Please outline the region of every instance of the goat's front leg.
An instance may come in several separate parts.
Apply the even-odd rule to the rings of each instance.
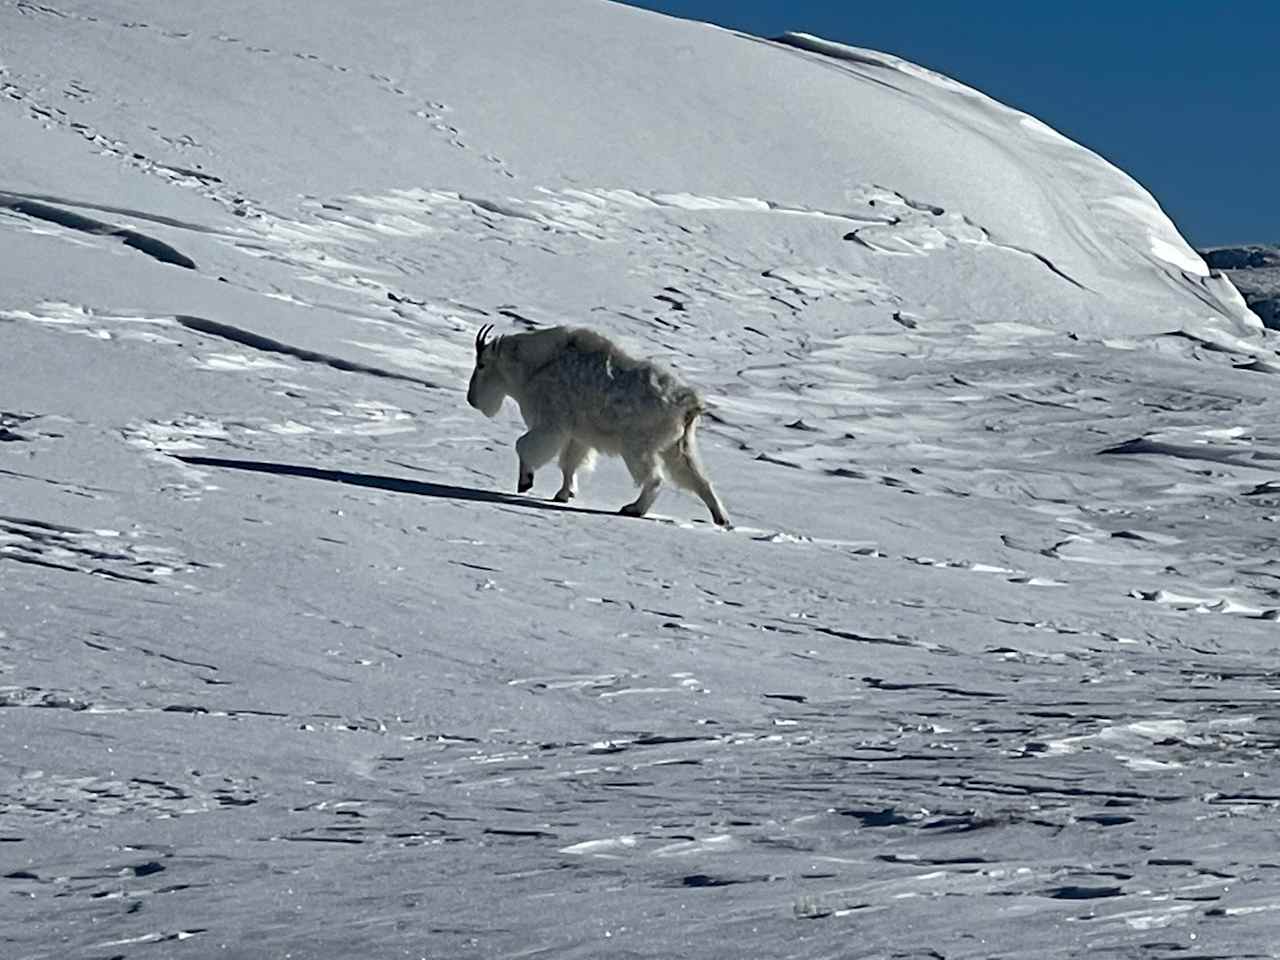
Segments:
[[[648,450],[640,451],[625,451],[622,456],[634,480],[641,488],[636,500],[625,505],[619,511],[622,515],[639,517],[645,515],[655,500],[662,481],[654,454]]]
[[[556,456],[565,447],[566,437],[562,432],[540,427],[533,427],[516,441],[518,461],[517,493],[525,493],[532,487],[535,471]]]
[[[560,455],[560,465],[562,473],[562,485],[553,498],[557,502],[563,503],[573,499],[576,494],[576,482],[575,475],[577,471],[590,456],[590,448],[575,439],[570,439],[563,449]]]

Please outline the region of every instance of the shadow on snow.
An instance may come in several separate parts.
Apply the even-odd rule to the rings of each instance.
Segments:
[[[215,467],[275,475],[302,477],[355,486],[379,489],[397,493],[456,500],[493,503],[517,507],[609,516],[619,516],[615,511],[579,507],[495,491],[387,476],[321,468],[309,466],[261,461],[199,456],[174,455],[176,459],[191,465]]]

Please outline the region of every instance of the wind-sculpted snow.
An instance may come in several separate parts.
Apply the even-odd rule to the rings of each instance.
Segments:
[[[35,220],[51,222],[63,227],[93,235],[119,238],[127,246],[146,254],[163,263],[190,269],[196,269],[194,262],[171,246],[157,239],[130,229],[122,228],[35,200],[0,193],[0,209],[6,209]]]
[[[1273,956],[1280,887],[1275,861],[1280,499],[1280,357],[1226,280],[1207,276],[1142,188],[1083,148],[959,84],[884,55],[806,40],[772,43],[601,3],[314,4],[305,17],[269,4],[0,3],[0,237],[0,896],[0,955],[7,957],[348,956],[1179,958]],[[488,422],[464,403],[478,326],[517,331],[565,322],[592,326],[671,366],[709,397],[702,451],[737,527],[713,528],[694,499],[668,490],[645,521],[614,516],[629,479],[609,461],[572,506],[512,491],[514,421]],[[199,267],[174,270],[118,231],[155,239]]]
[[[908,98],[932,89],[929,105],[936,112],[989,139],[1008,160],[1054,167],[1061,175],[1052,182],[1040,184],[1060,220],[1051,227],[1066,236],[1043,238],[1053,249],[1067,237],[1104,248],[1117,257],[1138,253],[1196,276],[1208,276],[1208,269],[1152,198],[1139,184],[1089,151],[1053,130],[1040,120],[1011,109],[951,79],[893,56],[832,43],[801,33],[787,33],[778,42],[820,57],[818,62],[839,69],[860,80],[878,83]],[[997,197],[983,205],[991,211],[1005,207]],[[1004,209],[1011,231],[1019,213]],[[1244,313],[1237,318],[1247,323]]]

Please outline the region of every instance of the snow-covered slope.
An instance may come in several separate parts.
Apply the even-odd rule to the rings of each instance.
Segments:
[[[197,956],[1165,956],[1275,952],[1276,713],[1277,360],[1270,335],[1131,178],[1034,120],[908,62],[796,34],[771,42],[590,0],[266,4],[0,0],[0,708],[0,953],[6,957]],[[568,320],[592,325],[670,363],[709,394],[704,457],[739,527],[713,530],[693,499],[667,491],[648,522],[613,516],[630,494],[622,468],[606,461],[569,509],[513,494],[515,413],[488,422],[463,402],[476,326],[515,330]]]

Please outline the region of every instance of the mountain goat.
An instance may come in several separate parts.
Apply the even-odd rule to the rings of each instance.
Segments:
[[[476,360],[467,395],[468,403],[489,417],[496,416],[507,396],[514,398],[529,429],[517,441],[518,466],[517,493],[531,489],[535,470],[558,455],[563,481],[553,500],[567,503],[576,493],[575,473],[598,451],[621,456],[641,491],[635,500],[621,508],[620,514],[642,517],[654,503],[662,478],[659,462],[670,480],[701,497],[716,524],[728,527],[730,520],[699,463],[695,443],[695,424],[705,408],[701,396],[666,370],[650,362],[634,359],[606,337],[584,328],[557,327],[490,338],[492,324],[481,328],[475,340]]]

